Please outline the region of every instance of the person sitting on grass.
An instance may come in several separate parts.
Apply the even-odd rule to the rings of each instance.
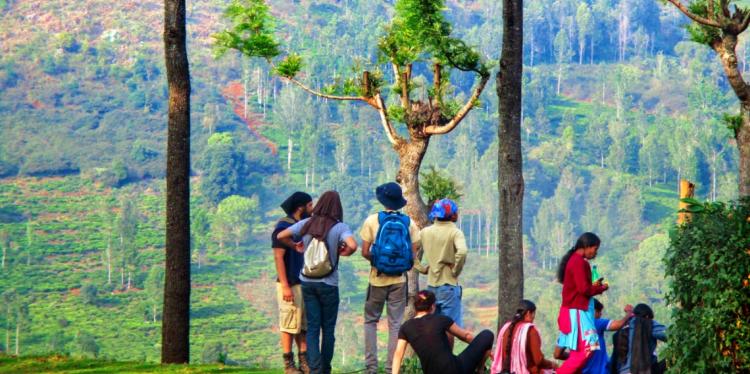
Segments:
[[[505,323],[498,334],[498,340],[495,348],[493,364],[491,370],[492,374],[504,373],[527,374],[552,373],[558,366],[555,362],[545,359],[541,349],[541,336],[533,323],[536,315],[536,307],[534,303],[523,299],[512,320]]]
[[[482,371],[491,351],[494,338],[493,332],[484,329],[475,338],[470,332],[459,327],[451,318],[441,315],[434,314],[436,307],[436,298],[434,293],[425,289],[418,293],[415,299],[416,316],[406,322],[400,327],[397,345],[393,360],[393,374],[399,374],[407,344],[411,345],[419,358],[423,372],[427,374],[456,374],[473,373],[478,370]],[[469,344],[459,356],[453,355],[447,336],[447,332]]]

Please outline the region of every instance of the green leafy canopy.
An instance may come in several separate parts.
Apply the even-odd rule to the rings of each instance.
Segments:
[[[232,22],[231,28],[214,35],[216,56],[220,57],[230,49],[234,49],[249,57],[260,57],[269,60],[281,54],[279,47],[280,43],[275,40],[273,18],[269,13],[269,9],[264,0],[234,0],[225,11],[224,16]]]

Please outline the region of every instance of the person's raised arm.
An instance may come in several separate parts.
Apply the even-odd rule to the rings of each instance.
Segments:
[[[400,372],[402,362],[405,351],[407,345],[407,341],[403,339],[398,339],[397,344],[396,349],[395,349],[392,361],[392,374],[399,374]]]
[[[292,232],[291,228],[287,228],[277,234],[277,238],[281,243],[290,248],[295,248],[295,244],[296,244],[293,239],[294,235],[293,230]]]
[[[666,326],[663,325],[658,322],[654,321],[652,321],[652,336],[656,339],[665,342],[667,341],[667,330]]]
[[[461,340],[467,343],[471,343],[472,342],[474,338],[472,334],[467,330],[463,329],[456,324],[457,323],[452,323],[450,327],[449,328],[449,332],[456,337]]]
[[[357,246],[356,240],[351,236],[349,236],[344,239],[344,245],[340,252],[341,257],[342,256],[349,256],[355,252],[356,252]]]
[[[628,304],[624,310],[626,314],[622,319],[616,320],[610,322],[607,328],[608,331],[615,331],[620,329],[627,324],[630,319],[633,315],[632,310],[633,309],[632,305]]]

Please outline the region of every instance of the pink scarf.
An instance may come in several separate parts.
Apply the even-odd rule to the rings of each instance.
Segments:
[[[516,336],[510,336],[512,340],[511,347],[510,368],[510,372],[517,374],[529,374],[527,363],[527,354],[526,350],[528,333],[529,329],[535,328],[534,324],[526,322],[519,322],[520,326],[517,330]],[[511,323],[507,322],[501,329],[498,335],[495,351],[493,355],[494,359],[491,369],[491,374],[496,374],[501,373],[505,350],[504,336]],[[544,369],[542,373],[554,373],[554,371]]]

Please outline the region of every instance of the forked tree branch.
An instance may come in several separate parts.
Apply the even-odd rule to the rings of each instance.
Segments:
[[[679,10],[689,18],[698,23],[706,26],[710,26],[714,27],[721,28],[721,24],[717,21],[712,19],[696,15],[689,10],[686,5],[681,2],[681,0],[666,0],[671,3]],[[709,14],[709,18],[713,15]]]
[[[381,93],[376,93],[373,98],[375,102],[378,106],[378,112],[381,118],[381,123],[388,139],[391,144],[394,145],[404,142],[404,139],[397,134],[393,126],[388,117],[387,110],[384,102],[380,94]]]
[[[431,135],[440,135],[449,133],[459,124],[472,108],[474,104],[482,92],[489,78],[489,75],[482,75],[479,83],[473,92],[471,96],[464,105],[452,119],[446,124],[442,126],[434,125],[425,126],[424,133]]]

